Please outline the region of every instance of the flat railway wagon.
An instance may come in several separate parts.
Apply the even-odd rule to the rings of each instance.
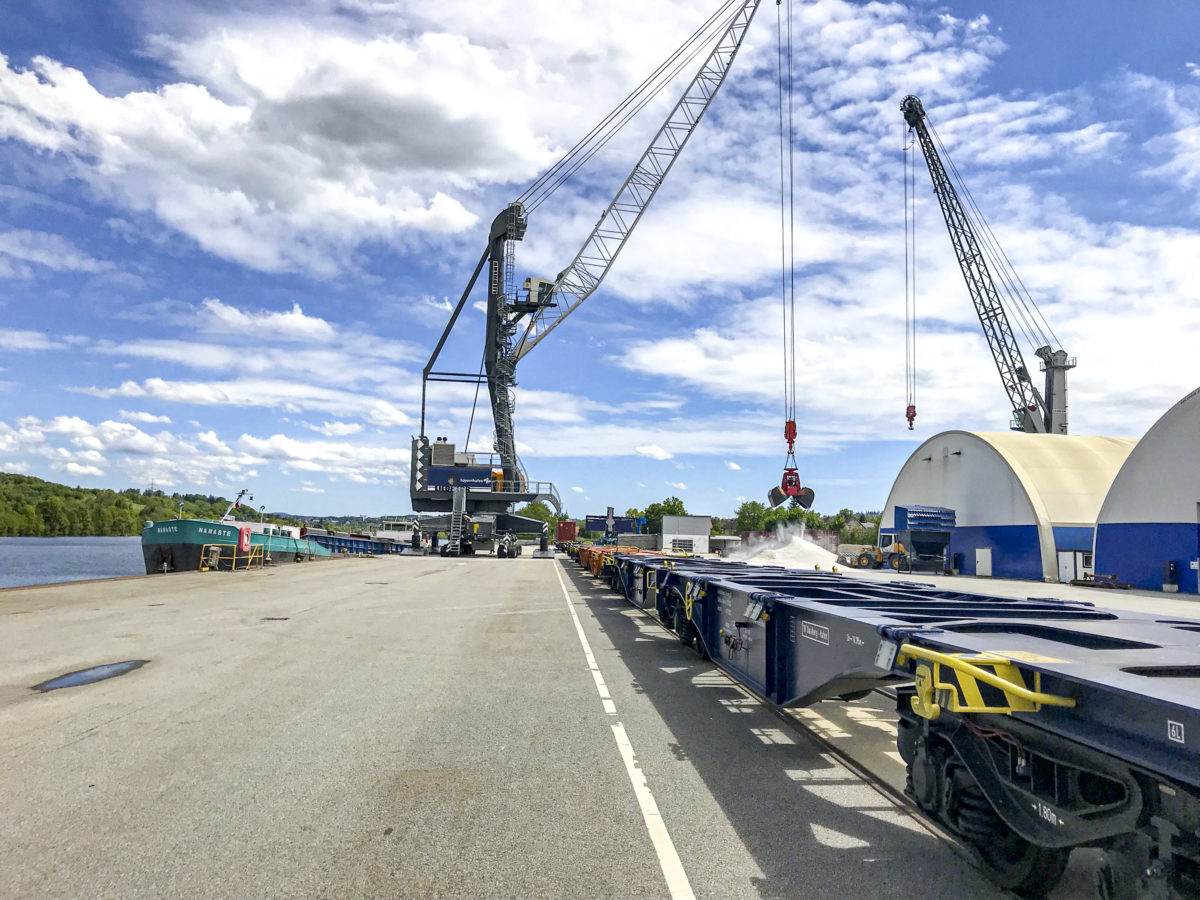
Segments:
[[[1200,621],[1099,609],[1090,604],[1047,598],[1012,599],[946,590],[918,583],[869,581],[841,575],[640,553],[628,554],[587,553],[587,568],[767,702],[780,707],[800,707],[827,700],[854,700],[884,685],[896,687],[899,752],[907,767],[906,792],[921,812],[968,846],[992,881],[1025,897],[1043,897],[1060,879],[1072,848],[1093,847],[1104,850],[1096,875],[1096,895],[1104,900],[1157,900],[1200,897]]]

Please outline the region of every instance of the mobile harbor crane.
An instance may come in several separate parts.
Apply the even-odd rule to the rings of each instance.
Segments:
[[[900,103],[903,116],[921,148],[955,253],[1003,384],[1013,407],[1012,429],[1032,433],[1067,434],[1067,373],[1077,362],[1061,349],[1051,349],[1056,338],[996,241],[943,146],[943,151],[969,203],[965,208],[935,145],[942,143],[926,120],[926,114],[920,99],[910,94]],[[1012,328],[1001,292],[1007,295],[1022,331],[1034,346],[1045,372],[1044,393],[1040,393],[1033,383]],[[910,430],[916,414],[913,374],[910,370],[907,416]],[[989,258],[1002,284],[998,287],[988,263]]]
[[[561,512],[561,501],[552,483],[529,481],[517,454],[514,430],[515,366],[588,298],[598,288],[720,88],[760,4],[760,0],[726,0],[700,28],[578,144],[493,220],[486,246],[422,374],[421,428],[412,445],[410,495],[414,511],[449,513],[426,521],[425,527],[449,532],[448,554],[472,553],[482,528],[486,536],[522,529],[533,521],[511,514],[512,504],[543,500]],[[525,278],[523,297],[515,291],[514,245],[525,237],[529,214],[595,154],[624,125],[708,47],[702,63],[570,264],[554,278]],[[473,453],[458,453],[444,437],[431,443],[426,433],[426,392],[432,380],[487,385],[493,421],[496,463],[478,464]],[[484,358],[479,373],[434,370],[437,360],[485,265],[488,269]]]

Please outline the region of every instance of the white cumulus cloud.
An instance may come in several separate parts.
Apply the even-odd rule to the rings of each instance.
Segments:
[[[360,423],[339,421],[328,421],[319,425],[315,425],[306,423],[306,427],[318,432],[328,437],[342,437],[356,434],[362,431],[363,427]]]
[[[8,350],[23,351],[35,351],[64,348],[66,344],[59,340],[54,339],[41,332],[28,330],[0,329],[0,348]]]
[[[634,449],[636,454],[642,456],[658,460],[664,460],[673,458],[672,453],[655,444],[637,445]]]
[[[157,415],[142,411],[138,411],[120,410],[118,413],[119,417],[130,422],[136,422],[150,424],[160,423],[165,424],[170,424],[172,420],[169,416],[163,415]]]
[[[299,304],[294,304],[291,310],[283,312],[263,310],[248,312],[226,304],[216,298],[208,298],[203,301],[199,319],[209,330],[220,330],[233,333],[306,340],[328,340],[335,335],[334,329],[325,319],[305,315]]]

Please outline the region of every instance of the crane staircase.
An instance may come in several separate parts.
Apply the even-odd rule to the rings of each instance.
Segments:
[[[454,556],[461,555],[463,535],[465,530],[467,490],[466,486],[456,486],[453,491],[453,503],[451,516],[448,554]]]

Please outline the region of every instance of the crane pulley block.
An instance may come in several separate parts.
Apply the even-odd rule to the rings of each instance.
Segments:
[[[781,488],[788,497],[795,496],[800,492],[801,486],[797,468],[788,467],[784,469]]]

